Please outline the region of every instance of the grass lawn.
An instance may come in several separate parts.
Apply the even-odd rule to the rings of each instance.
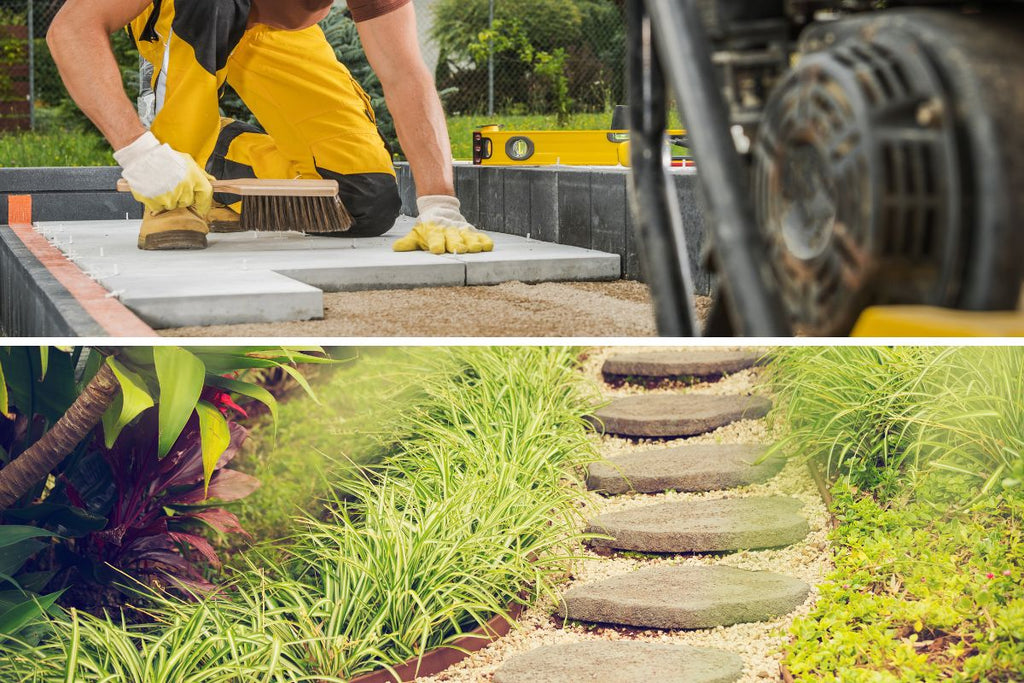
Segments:
[[[79,166],[110,166],[115,165],[111,149],[99,134],[94,132],[57,130],[48,132],[31,131],[0,134],[0,167]]]

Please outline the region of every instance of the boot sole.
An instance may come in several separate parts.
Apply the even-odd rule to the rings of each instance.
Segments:
[[[208,224],[211,233],[231,233],[247,231],[247,228],[242,228],[240,221],[213,221]]]
[[[147,235],[144,239],[140,236],[137,248],[145,250],[176,250],[203,249],[207,247],[206,234],[192,230],[174,230]]]

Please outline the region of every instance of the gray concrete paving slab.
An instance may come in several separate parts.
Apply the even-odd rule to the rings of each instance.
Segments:
[[[516,280],[527,282],[617,279],[620,256],[492,232],[496,251],[480,254],[436,255],[425,252],[393,253],[391,244],[410,230],[415,219],[402,216],[391,231],[377,238],[318,237],[293,233],[243,232],[210,235],[207,250],[150,252],[137,249],[138,220],[39,222],[35,228],[83,270],[155,328],[315,319],[323,316],[322,292],[493,284]]]

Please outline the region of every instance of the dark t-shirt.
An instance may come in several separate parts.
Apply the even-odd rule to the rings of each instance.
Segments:
[[[359,22],[378,17],[391,12],[409,3],[411,0],[348,0],[347,5],[352,15],[353,20]]]

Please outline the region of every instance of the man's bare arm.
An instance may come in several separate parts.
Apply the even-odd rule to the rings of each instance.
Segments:
[[[418,42],[414,9],[411,3],[382,16],[356,24],[368,61],[381,82],[388,107],[394,119],[400,144],[409,161],[419,195],[454,195],[452,160],[446,121],[433,78],[423,59]]]
[[[115,150],[122,148],[147,132],[123,89],[120,71],[110,45],[110,35],[125,26],[150,4],[150,0],[68,0],[55,17],[47,34],[47,43],[69,93],[76,103],[107,139]]]

